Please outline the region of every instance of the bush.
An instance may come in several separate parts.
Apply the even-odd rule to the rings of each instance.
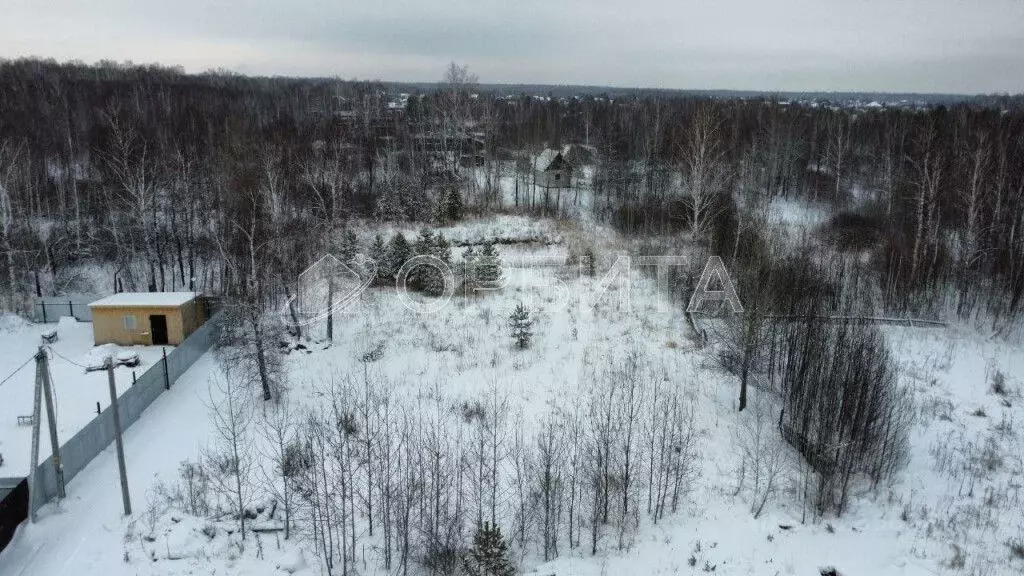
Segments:
[[[991,391],[996,394],[1002,396],[1008,395],[1008,390],[1005,376],[1001,371],[997,370],[993,375],[991,381]]]
[[[895,368],[882,335],[873,325],[854,322],[838,322],[813,318],[798,322],[785,322],[775,331],[781,348],[784,409],[780,424],[784,438],[802,454],[817,476],[814,494],[808,494],[820,514],[830,511],[841,514],[846,504],[849,487],[854,476],[861,473],[870,477],[874,486],[897,470],[905,461],[910,410],[908,397],[898,386]]]
[[[1012,540],[1006,543],[1010,549],[1011,553],[1015,558],[1019,559],[1024,560],[1024,540]]]
[[[839,250],[844,251],[860,251],[876,247],[881,239],[881,225],[876,219],[860,214],[849,212],[841,212],[833,217],[822,229],[823,236]]]

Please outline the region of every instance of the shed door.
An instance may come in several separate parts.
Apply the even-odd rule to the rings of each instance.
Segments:
[[[167,319],[165,315],[149,315],[152,345],[163,345],[168,343]]]

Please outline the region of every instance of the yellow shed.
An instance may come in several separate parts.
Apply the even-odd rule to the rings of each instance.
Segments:
[[[90,304],[94,333],[94,343],[98,345],[110,343],[121,345],[178,345],[188,336],[205,322],[203,307],[196,292],[123,292],[101,299]]]

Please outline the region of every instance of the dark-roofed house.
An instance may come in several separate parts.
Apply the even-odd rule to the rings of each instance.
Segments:
[[[559,150],[546,149],[534,158],[534,173],[536,186],[544,188],[571,188],[572,172],[572,167]]]

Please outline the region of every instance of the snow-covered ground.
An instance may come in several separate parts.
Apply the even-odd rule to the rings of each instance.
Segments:
[[[157,480],[174,480],[180,461],[193,457],[206,442],[211,433],[206,407],[210,399],[207,389],[208,378],[219,368],[211,355],[207,354],[198,360],[176,383],[174,387],[157,398],[139,421],[125,432],[125,454],[134,514],[131,518],[123,516],[116,453],[111,445],[92,461],[68,486],[68,498],[57,504],[52,503],[41,508],[37,524],[24,523],[10,545],[0,555],[0,574],[7,576],[60,576],[134,574],[224,574],[273,573],[262,566],[249,571],[223,559],[203,567],[197,562],[187,566],[153,562],[143,557],[138,542],[125,542],[125,536],[145,515],[148,493]]]
[[[680,306],[659,293],[654,283],[635,270],[628,283],[601,284],[601,278],[578,277],[574,268],[557,265],[567,257],[566,244],[501,246],[502,258],[511,264],[503,290],[473,297],[455,296],[448,305],[427,315],[412,311],[402,300],[421,301],[418,295],[400,295],[390,288],[372,289],[335,322],[335,344],[316,343],[287,355],[288,397],[296,410],[318,410],[329,404],[326,394],[338,381],[362,382],[367,373],[408,406],[443,406],[456,427],[461,417],[457,410],[497,390],[508,398],[507,419],[531,442],[548,413],[583,407],[601,371],[631,352],[641,353],[647,367],[692,405],[697,436],[697,474],[693,489],[679,510],[654,526],[642,513],[637,531],[622,547],[606,537],[596,557],[584,546],[571,551],[562,543],[558,559],[545,563],[533,549],[517,557],[526,573],[540,575],[668,574],[813,575],[832,565],[843,575],[909,575],[964,574],[1007,576],[1024,572],[1024,560],[1012,557],[1008,543],[1024,538],[1024,502],[1020,493],[1024,448],[1019,429],[1024,411],[1024,351],[1020,344],[988,339],[968,329],[884,328],[885,334],[900,368],[900,383],[912,390],[916,414],[907,468],[876,492],[858,489],[842,517],[806,518],[795,493],[799,480],[795,454],[788,450],[779,492],[755,520],[745,495],[735,495],[740,458],[736,444],[737,429],[753,412],[736,413],[737,382],[686,337]],[[181,461],[194,461],[213,436],[208,407],[220,392],[208,383],[220,370],[208,354],[151,406],[141,421],[126,432],[126,451],[136,511],[132,518],[121,518],[114,452],[109,448],[69,485],[70,499],[44,509],[40,524],[25,527],[0,559],[0,575],[223,574],[322,574],[308,541],[301,537],[284,543],[275,536],[252,537],[243,547],[229,534],[231,519],[207,520],[155,505],[159,486],[176,482]],[[535,313],[535,341],[528,351],[511,348],[506,321],[512,308],[521,301]],[[484,230],[503,230],[515,223],[500,222],[450,230],[452,236],[476,237]],[[371,540],[361,574],[382,574]],[[772,401],[765,392],[752,390],[752,405]],[[1004,374],[1004,393],[991,390],[996,372]],[[554,230],[554,223],[540,221],[533,229]],[[782,210],[787,221],[796,209]]]
[[[47,345],[58,425],[58,439],[62,445],[97,415],[97,402],[101,410],[111,403],[106,371],[85,372],[84,367],[102,365],[105,356],[126,352],[137,353],[142,363],[136,368],[121,367],[115,368],[115,379],[119,395],[131,386],[133,369],[140,376],[162,357],[161,347],[103,345],[94,347],[92,324],[64,317],[57,323],[33,324],[13,315],[0,316],[0,370],[3,378],[24,364],[7,382],[0,386],[0,451],[5,459],[0,471],[0,477],[28,476],[32,426],[18,424],[18,416],[32,416],[36,365],[33,358],[42,342],[41,335],[55,329],[58,337],[56,342]],[[40,461],[50,455],[51,451],[45,423],[45,406],[42,407],[44,423],[39,446]]]

